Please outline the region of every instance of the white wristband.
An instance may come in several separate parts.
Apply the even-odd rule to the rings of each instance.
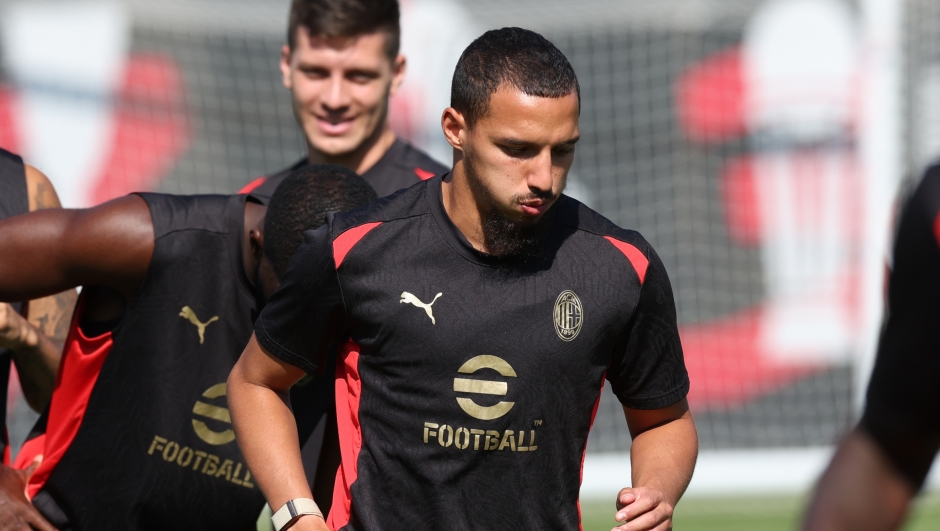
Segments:
[[[307,498],[300,498],[287,501],[272,517],[273,524],[276,531],[280,531],[300,517],[306,515],[314,515],[323,518],[322,514],[314,500]]]

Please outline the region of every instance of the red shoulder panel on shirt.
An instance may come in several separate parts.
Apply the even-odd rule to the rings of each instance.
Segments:
[[[336,268],[339,268],[349,251],[370,231],[381,224],[383,222],[371,222],[347,230],[338,236],[333,242],[333,251]]]
[[[257,188],[267,180],[267,176],[262,176],[253,180],[240,189],[238,193],[241,194],[247,194],[251,192]]]
[[[629,243],[618,240],[609,236],[604,237],[615,246],[620,252],[624,254],[631,263],[638,275],[641,285],[643,284],[649,263],[648,258],[635,246]]]
[[[414,172],[420,180],[427,180],[435,176],[434,172],[430,172],[417,167],[415,167]]]

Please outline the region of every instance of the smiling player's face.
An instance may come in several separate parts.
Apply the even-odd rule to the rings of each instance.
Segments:
[[[515,88],[502,86],[490,97],[487,114],[460,132],[462,139],[462,154],[466,167],[467,178],[474,189],[477,202],[488,202],[489,206],[480,204],[481,210],[493,209],[512,222],[522,225],[532,225],[540,219],[561,194],[574,159],[575,145],[579,138],[579,103],[576,93],[557,98],[530,96]]]
[[[316,151],[330,157],[342,157],[355,152],[382,129],[388,116],[389,98],[397,89],[404,77],[405,59],[400,54],[393,63],[385,52],[386,36],[382,31],[349,38],[325,38],[311,37],[304,27],[300,27],[296,36],[295,47],[291,51],[286,45],[282,51],[281,66],[283,84],[291,91],[294,112],[310,146]]]

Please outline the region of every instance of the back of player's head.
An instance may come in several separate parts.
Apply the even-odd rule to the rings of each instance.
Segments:
[[[580,103],[580,88],[574,70],[565,56],[556,46],[539,34],[525,29],[512,27],[488,31],[471,43],[465,50],[458,61],[452,81],[451,107],[461,113],[469,126],[487,114],[490,96],[503,84],[508,84],[530,96],[560,98],[576,92]]]
[[[315,229],[325,224],[327,211],[341,212],[368,204],[377,198],[375,191],[370,185],[353,171],[343,166],[326,164],[316,164],[302,167],[292,172],[277,188],[270,201],[264,224],[264,251],[279,277],[285,273],[292,256],[303,241],[303,231]]]
[[[328,38],[343,37],[354,37],[382,31],[386,34],[385,51],[393,62],[399,53],[400,43],[400,12],[398,0],[293,0],[290,9],[288,32],[288,44],[291,50],[295,48],[298,30],[305,28],[311,36]]]

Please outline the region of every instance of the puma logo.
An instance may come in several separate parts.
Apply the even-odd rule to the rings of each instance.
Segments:
[[[414,295],[408,292],[402,292],[400,303],[408,303],[420,308],[424,309],[430,319],[431,319],[432,325],[437,324],[433,315],[432,306],[438,298],[442,296],[442,293],[438,293],[431,302],[426,304],[422,302]]]
[[[187,320],[197,327],[198,334],[200,340],[200,344],[204,344],[204,336],[206,327],[212,323],[219,320],[219,316],[214,316],[204,323],[200,321],[193,310],[188,306],[184,306],[179,315]]]

